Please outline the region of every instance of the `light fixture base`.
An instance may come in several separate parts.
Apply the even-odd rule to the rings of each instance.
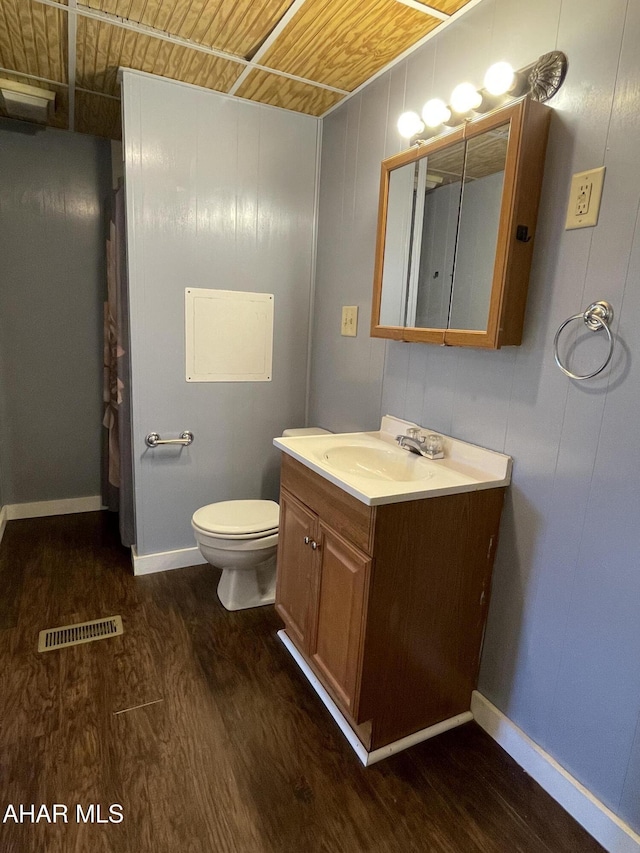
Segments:
[[[543,103],[551,99],[557,92],[562,85],[566,76],[568,65],[567,56],[561,51],[551,51],[541,56],[528,70],[527,79],[532,100]]]

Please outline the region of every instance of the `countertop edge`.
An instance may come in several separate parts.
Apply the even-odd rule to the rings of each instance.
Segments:
[[[302,464],[355,498],[367,506],[378,506],[470,492],[505,487],[510,484],[510,476],[499,480],[445,487],[438,489],[429,489],[413,493],[370,497],[302,454],[298,453],[281,443],[280,439],[275,438],[272,443],[280,450],[298,461]]]

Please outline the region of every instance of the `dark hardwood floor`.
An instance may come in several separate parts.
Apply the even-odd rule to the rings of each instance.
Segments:
[[[272,607],[234,613],[225,611],[216,598],[217,571],[204,566],[133,578],[128,553],[118,544],[115,518],[100,513],[9,522],[0,550],[0,811],[4,817],[8,806],[67,805],[69,823],[0,823],[0,850],[4,853],[270,853],[337,853],[429,851],[436,853],[559,853],[603,850],[488,737],[473,723],[424,743],[365,770],[275,635],[280,625]],[[122,637],[39,654],[37,640],[40,629],[120,614],[126,631]],[[111,804],[123,805],[122,823],[76,823],[77,803],[86,811],[90,803],[101,804],[103,821]]]

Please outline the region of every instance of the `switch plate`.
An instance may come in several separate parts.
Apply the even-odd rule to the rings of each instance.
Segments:
[[[342,306],[341,336],[350,336],[355,337],[357,334],[357,326],[358,306]]]
[[[595,169],[577,173],[573,175],[572,180],[565,229],[567,230],[593,226],[597,225],[605,171],[606,166]]]

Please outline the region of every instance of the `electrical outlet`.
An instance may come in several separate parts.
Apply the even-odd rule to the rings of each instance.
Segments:
[[[587,214],[589,210],[589,204],[592,192],[592,183],[588,181],[580,184],[578,190],[577,202],[575,210],[575,216],[583,216]]]
[[[355,337],[357,334],[357,326],[358,306],[342,306],[341,336],[351,336]]]
[[[604,178],[605,167],[594,169],[574,174],[572,178],[570,194],[565,227],[567,230],[593,226],[597,224]]]

